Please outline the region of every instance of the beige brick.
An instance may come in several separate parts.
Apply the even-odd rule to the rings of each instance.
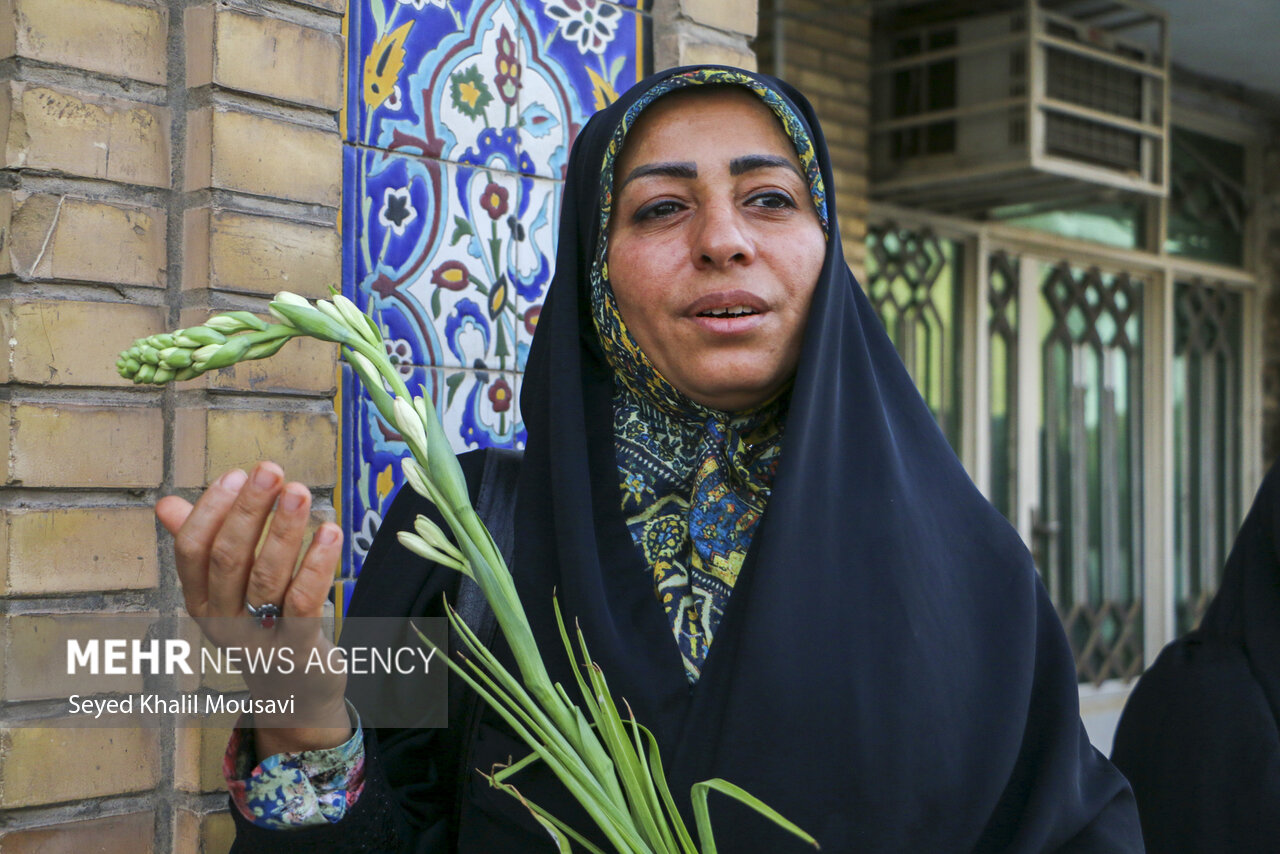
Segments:
[[[0,87],[0,136],[5,141],[4,166],[167,188],[170,175],[169,111],[165,107],[14,81]]]
[[[279,352],[267,359],[245,362],[203,375],[195,381],[211,389],[266,393],[300,393],[331,398],[336,390],[338,348],[333,344],[308,338],[301,338],[286,344]],[[210,313],[206,310],[183,312],[182,326],[198,326]]]
[[[209,484],[227,470],[238,467],[248,470],[260,460],[273,460],[282,466],[287,478],[305,483],[315,488],[333,487],[337,477],[336,457],[337,447],[336,418],[331,414],[246,410],[181,408],[177,411],[175,421],[175,484],[180,487],[201,487]]]
[[[330,285],[338,287],[341,276],[341,239],[337,229],[205,207],[186,211],[184,222],[184,288],[210,288],[268,295],[286,289],[311,298],[328,297]]]
[[[153,788],[158,783],[159,729],[128,727],[78,728],[74,727],[40,728],[28,727],[0,731],[0,807],[12,808],[78,800],[120,793],[142,791]],[[61,773],[51,773],[51,769],[66,769]]]
[[[155,522],[151,507],[118,507],[64,508],[42,510],[16,508],[0,512],[0,559],[7,563],[0,567],[0,595],[26,595],[153,588],[158,582],[157,545]]]
[[[202,792],[219,791],[225,787],[222,764],[234,721],[225,726],[181,727],[176,730],[175,748],[174,785],[183,791]]]
[[[165,318],[163,310],[157,307],[119,303],[43,300],[27,302],[0,301],[0,313],[6,317],[6,359],[12,380],[34,384],[131,386],[132,382],[119,376],[114,365],[119,353],[137,338],[163,331]]]
[[[225,812],[207,814],[201,822],[200,837],[202,854],[216,854],[229,850],[235,839],[235,832],[234,823],[229,813]]]
[[[132,614],[118,619],[92,614],[28,614],[7,616],[3,619],[4,663],[0,689],[0,698],[6,701],[67,698],[74,694],[125,693],[141,691],[144,686],[143,675],[67,674],[67,640],[110,637],[128,640],[143,639],[154,614]]]
[[[154,853],[155,815],[151,812],[142,812],[13,831],[0,836],[0,852],[7,854],[150,854]]]
[[[14,273],[21,280],[46,279],[102,282],[158,287],[164,287],[166,214],[161,208],[122,205],[65,196],[8,192],[0,213],[8,214],[0,224],[8,233],[0,252],[0,274]]]
[[[340,14],[346,10],[347,6],[346,0],[296,0],[297,4],[311,7],[325,11]]]
[[[680,12],[691,19],[707,26],[730,32],[740,33],[754,37],[757,31],[758,7],[757,0],[680,0]]]
[[[208,106],[190,113],[187,134],[186,190],[217,188],[337,208],[341,193],[341,136],[335,131],[324,131],[253,114]]]
[[[159,407],[127,408],[71,404],[46,405],[30,403],[17,403],[9,406],[0,416],[7,416],[0,424],[8,444],[6,483],[34,487],[89,487],[146,488],[158,486],[162,475],[163,421]]]
[[[757,68],[755,54],[747,50],[739,50],[728,46],[697,41],[682,41],[680,45],[679,62],[683,65],[692,65],[711,64],[726,65],[753,71]]]
[[[220,87],[336,111],[342,106],[343,43],[340,35],[280,20],[211,5],[188,8],[184,21],[187,49],[187,86],[194,87],[214,84]]]
[[[235,834],[233,822],[229,813],[225,811],[205,814],[199,814],[186,810],[175,810],[172,854],[225,854],[233,843]]]
[[[201,854],[200,829],[200,816],[185,809],[175,809],[173,816],[172,844],[170,854]]]
[[[110,0],[10,0],[2,5],[12,7],[13,17],[6,14],[0,25],[6,29],[12,27],[10,52],[3,53],[41,61],[154,83],[165,83],[167,63],[167,9],[114,2]]]

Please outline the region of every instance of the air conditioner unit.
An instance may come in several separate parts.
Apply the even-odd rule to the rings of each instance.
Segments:
[[[1132,0],[1006,0],[982,4],[946,0],[880,8],[873,43],[872,194],[881,200],[972,216],[1003,206],[1057,207],[1125,193],[1162,197],[1168,193],[1169,85],[1168,25],[1165,13]]]

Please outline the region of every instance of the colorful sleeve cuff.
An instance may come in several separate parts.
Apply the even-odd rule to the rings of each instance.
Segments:
[[[364,752],[362,728],[356,710],[348,704],[353,722],[354,733],[348,741],[334,748],[271,755],[255,765],[254,729],[243,727],[243,717],[233,731],[223,763],[224,774],[233,803],[246,820],[268,829],[283,829],[339,822],[359,796],[364,784]]]

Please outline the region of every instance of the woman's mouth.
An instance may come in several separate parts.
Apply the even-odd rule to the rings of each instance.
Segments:
[[[701,317],[724,318],[735,318],[759,314],[760,312],[750,306],[742,305],[731,306],[708,309],[704,311],[698,312],[697,316]]]

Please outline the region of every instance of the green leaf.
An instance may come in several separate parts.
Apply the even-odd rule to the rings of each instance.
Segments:
[[[609,69],[609,81],[616,89],[617,80],[626,58],[625,54],[619,54],[612,63]]]
[[[460,215],[455,215],[454,221],[455,227],[450,239],[450,246],[456,245],[459,240],[465,236],[473,235],[474,231],[471,223]]]
[[[441,290],[443,289],[437,287],[434,291],[431,300],[431,310],[434,318],[439,318],[442,309],[441,304]]]
[[[370,7],[373,14],[373,18],[375,26],[375,35],[380,38],[384,33],[386,26],[386,13],[383,0],[371,0]]]
[[[692,805],[704,854],[717,854],[708,811],[707,796],[710,791],[717,791],[736,800],[774,822],[777,825],[810,844],[816,849],[821,848],[815,839],[779,813],[739,787],[720,778],[716,778],[694,784],[691,790]]]
[[[496,357],[503,358],[510,355],[505,332],[505,324],[500,320],[496,323],[497,329],[495,351],[494,351]]]
[[[448,390],[446,400],[446,406],[451,405],[454,397],[460,385],[465,378],[465,374],[460,372],[452,374],[446,378],[446,383]]]
[[[648,754],[653,780],[680,842],[684,854],[698,854],[697,849],[677,808],[665,777],[665,771],[661,759],[659,746],[656,738],[645,726],[634,724],[648,740]]]

